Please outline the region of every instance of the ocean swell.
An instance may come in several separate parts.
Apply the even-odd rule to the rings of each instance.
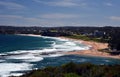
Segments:
[[[64,52],[65,52],[77,50],[88,50],[89,48],[89,46],[84,45],[70,40],[62,39],[53,37],[49,37],[39,36],[38,37],[42,38],[47,39],[45,38],[49,39],[53,39],[55,40],[50,42],[52,42],[50,47],[42,48],[44,49],[30,50],[20,50],[8,52],[2,53],[0,55],[0,77],[6,77],[12,75],[16,76],[24,74],[20,72],[22,71],[26,71],[34,69],[33,66],[36,65],[31,63],[38,62],[44,60],[44,58],[49,57],[56,57],[65,55],[61,53]],[[33,35],[35,36],[32,35],[32,37],[37,37],[38,36]],[[3,67],[3,66],[8,66],[4,68]],[[29,36],[31,37],[30,34]]]

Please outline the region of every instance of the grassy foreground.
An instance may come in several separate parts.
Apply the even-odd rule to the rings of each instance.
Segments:
[[[25,74],[26,75],[20,76],[23,77],[120,77],[120,65],[96,65],[88,63],[80,64],[76,64],[72,62],[70,62],[70,63],[62,65],[63,66],[51,67],[47,67],[43,69],[35,70],[34,70],[30,72]]]

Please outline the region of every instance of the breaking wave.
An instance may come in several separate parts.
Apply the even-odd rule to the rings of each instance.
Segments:
[[[34,50],[36,49],[32,50],[20,50],[8,52],[2,53],[0,55],[0,77],[6,77],[11,75],[18,76],[24,74],[20,71],[26,71],[34,69],[32,67],[35,65],[31,63],[36,62],[38,62],[44,60],[44,58],[49,57],[56,57],[65,55],[60,52],[65,52],[77,50],[88,50],[89,48],[90,47],[76,42],[64,39],[57,38],[53,37],[49,37],[39,36],[38,37],[42,38],[47,39],[45,38],[50,39],[48,38],[53,39],[55,40],[53,41],[45,41],[47,42],[51,42],[51,43],[50,47],[48,47],[40,49]],[[37,36],[31,36],[33,37],[37,37]],[[3,66],[7,66],[8,67],[3,67]]]

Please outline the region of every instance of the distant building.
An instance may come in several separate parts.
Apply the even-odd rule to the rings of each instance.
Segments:
[[[106,33],[106,32],[95,30],[93,34],[94,37],[103,37]]]

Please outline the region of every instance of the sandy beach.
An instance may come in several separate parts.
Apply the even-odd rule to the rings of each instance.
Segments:
[[[112,58],[116,59],[120,59],[120,55],[114,55],[114,56],[109,54],[109,53],[97,51],[100,49],[103,49],[108,48],[108,44],[106,43],[100,43],[92,41],[88,41],[80,40],[81,39],[77,40],[79,39],[74,39],[63,37],[56,37],[58,38],[70,40],[80,42],[78,43],[82,43],[90,47],[90,49],[88,50],[74,51],[69,52],[65,52],[62,54],[71,55],[69,54],[78,55],[83,55],[88,56],[101,57]],[[41,35],[29,34],[18,34],[16,35],[28,36],[41,37]]]
[[[86,41],[75,39],[68,38],[64,37],[59,37],[59,38],[71,40],[79,42],[84,44],[90,46],[90,49],[89,50],[75,51],[68,52],[64,53],[69,55],[70,54],[81,55],[90,56],[101,57],[112,58],[116,59],[120,59],[120,55],[114,55],[114,56],[109,54],[109,53],[97,51],[100,49],[103,49],[108,48],[108,44],[106,43],[101,43],[90,41]]]

